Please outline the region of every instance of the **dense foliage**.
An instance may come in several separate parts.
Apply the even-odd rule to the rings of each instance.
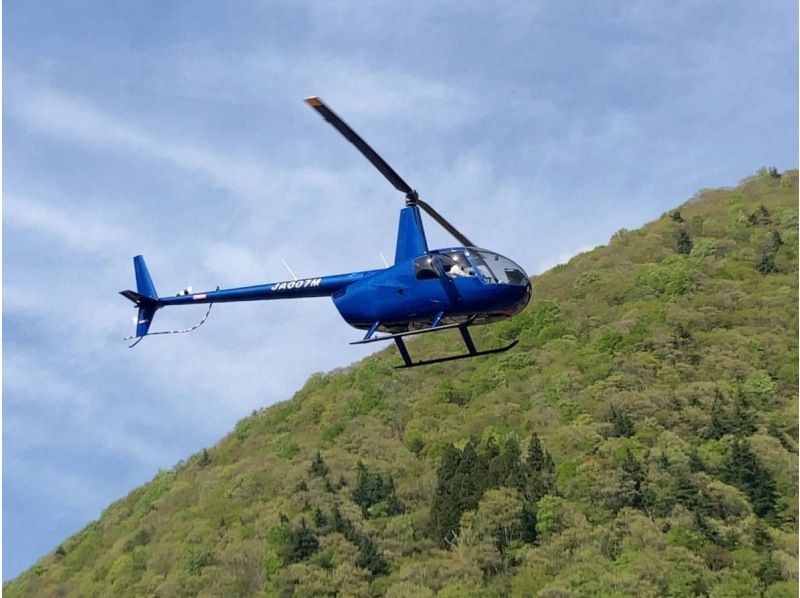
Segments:
[[[69,539],[3,589],[7,596],[410,596],[797,596],[797,382],[797,277],[798,243],[797,172],[762,171],[736,188],[706,191],[638,231],[619,230],[609,243],[533,279],[534,300],[522,314],[506,323],[475,329],[476,341],[486,348],[516,337],[520,345],[507,354],[405,371],[392,368],[400,359],[392,347],[344,370],[313,376],[293,399],[252,414],[216,446],[198,453],[107,508],[100,519]],[[459,342],[449,333],[413,341],[412,353],[422,357],[450,352]]]

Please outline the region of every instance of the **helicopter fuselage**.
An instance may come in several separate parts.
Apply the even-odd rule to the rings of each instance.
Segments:
[[[432,322],[445,324],[473,317],[476,323],[486,323],[513,316],[526,306],[531,296],[531,284],[521,267],[497,254],[472,248],[452,248],[432,251],[415,259],[401,262],[384,269],[277,282],[259,285],[158,298],[162,306],[331,296],[339,313],[348,324],[359,329],[369,329],[377,322],[379,331],[396,332],[430,326]]]
[[[479,270],[477,265],[471,263],[475,249],[459,248],[431,252],[419,258],[398,264],[370,275],[332,294],[334,304],[345,321],[355,328],[367,329],[379,321],[379,330],[391,333],[431,326],[432,322],[447,323],[475,316],[476,323],[486,323],[515,315],[528,303],[531,292],[530,281],[518,265],[515,270],[520,273],[518,283],[500,282]],[[450,274],[452,255],[457,255],[467,262],[459,274]]]

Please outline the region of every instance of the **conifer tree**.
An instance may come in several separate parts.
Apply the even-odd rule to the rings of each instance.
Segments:
[[[335,533],[339,533],[345,536],[349,541],[354,542],[357,538],[357,533],[351,522],[341,514],[338,504],[333,507],[331,515],[331,532]]]
[[[770,235],[768,245],[768,250],[773,253],[776,251],[784,244],[780,234],[777,230],[773,230]]]
[[[744,393],[740,387],[737,393],[734,410],[729,427],[730,431],[735,433],[740,436],[748,436],[755,432],[756,428],[752,411],[749,407]]]
[[[696,529],[707,539],[717,545],[722,545],[723,539],[715,528],[711,526],[706,518],[703,514],[701,510],[695,510],[693,514],[693,522]]]
[[[523,473],[520,464],[520,450],[519,445],[515,439],[509,438],[500,452],[489,464],[488,469],[489,487],[507,486],[512,487],[520,487],[524,482]]]
[[[364,518],[369,517],[371,507],[382,501],[387,501],[389,514],[394,515],[404,513],[404,507],[395,494],[394,482],[390,475],[386,480],[379,474],[371,474],[360,460],[357,466],[357,477],[356,486],[352,494],[353,501],[361,507]]]
[[[326,517],[319,507],[316,507],[314,511],[314,524],[317,529],[324,528],[327,524],[327,519]]]
[[[643,508],[645,505],[645,501],[643,489],[643,485],[646,478],[645,473],[640,463],[633,455],[630,448],[626,448],[625,457],[622,465],[622,469],[628,479],[632,482],[634,490],[630,505],[635,508]]]
[[[674,489],[674,497],[676,502],[685,506],[687,509],[692,510],[697,507],[699,503],[698,498],[698,490],[697,485],[688,471],[682,471],[677,474]]]
[[[323,477],[327,475],[329,471],[327,466],[321,456],[321,452],[317,451],[312,461],[310,468],[310,475],[318,477]]]
[[[756,270],[762,274],[774,273],[778,271],[777,267],[775,263],[773,253],[764,249],[761,253],[756,263]]]
[[[363,462],[358,461],[357,466],[357,475],[355,488],[353,489],[352,496],[353,501],[358,505],[362,507],[362,512],[366,517],[366,510],[370,500],[371,486],[371,482],[369,475]]]
[[[730,420],[724,408],[722,395],[717,389],[711,408],[711,418],[705,436],[709,439],[719,439],[726,434],[730,432],[732,428]]]
[[[488,437],[485,448],[483,452],[485,458],[487,462],[491,462],[495,458],[500,455],[500,449],[493,435]]]
[[[535,544],[538,540],[536,509],[535,503],[528,502],[523,505],[520,524],[521,532],[522,541],[529,544]]]
[[[735,485],[745,492],[750,499],[754,512],[760,517],[767,517],[774,514],[777,498],[776,485],[768,471],[763,468],[753,452],[747,440],[737,437],[732,444],[730,451],[723,464],[723,479],[728,483]]]
[[[767,525],[761,520],[757,520],[753,530],[753,545],[759,552],[770,551],[774,548],[774,543],[769,533]]]
[[[635,431],[633,420],[623,411],[617,410],[612,403],[610,409],[609,420],[613,427],[613,435],[619,437],[632,437]]]
[[[402,515],[405,511],[405,507],[396,495],[395,485],[393,477],[390,474],[384,486],[385,488],[385,499],[387,502],[387,514],[391,516]]]
[[[356,560],[356,566],[371,572],[373,576],[385,575],[389,573],[389,568],[388,564],[377,548],[373,540],[368,536],[365,535],[360,538],[359,545],[359,551]]]
[[[481,495],[481,484],[476,480],[475,475],[479,467],[479,457],[474,440],[470,440],[463,450],[454,481],[454,487],[457,492],[458,507],[462,513],[467,510],[476,509]]]
[[[685,229],[682,228],[677,230],[675,237],[676,239],[676,251],[681,254],[690,254],[693,247],[693,243],[689,235]]]
[[[549,453],[545,451],[538,436],[534,432],[529,443],[524,468],[525,485],[522,490],[527,500],[534,503],[546,494],[554,493],[555,486],[555,468],[553,460]]]
[[[462,453],[455,446],[449,445],[445,447],[437,473],[437,484],[431,508],[431,535],[444,547],[447,535],[457,530],[462,511],[459,505],[460,501],[457,495],[457,480],[460,467]]]
[[[319,547],[319,542],[314,532],[307,527],[305,519],[301,519],[299,528],[293,530],[290,537],[289,558],[289,562],[298,562],[306,559],[316,552]]]

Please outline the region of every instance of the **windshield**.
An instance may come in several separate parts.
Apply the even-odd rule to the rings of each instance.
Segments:
[[[527,283],[527,276],[520,266],[504,256],[486,251],[471,251],[472,257],[479,271],[487,281],[500,284],[504,284],[523,285]]]

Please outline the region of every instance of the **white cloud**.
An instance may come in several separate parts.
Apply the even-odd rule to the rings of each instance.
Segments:
[[[79,409],[91,404],[92,394],[73,380],[67,378],[42,360],[40,356],[15,350],[3,352],[4,370],[3,387],[4,401],[9,405],[29,404],[36,402],[44,405],[46,409],[59,408]]]
[[[242,56],[229,56],[200,47],[193,46],[184,49],[161,67],[181,81],[182,92],[196,99],[221,100],[234,105],[244,102],[259,104],[276,96],[276,89],[280,89],[280,96],[298,101],[308,96],[319,95],[335,110],[347,107],[347,117],[356,116],[363,123],[388,118],[392,122],[402,122],[418,128],[451,128],[478,116],[480,105],[469,91],[455,87],[439,78],[426,77],[418,72],[399,69],[375,68],[355,56],[346,58],[314,53],[288,57],[272,47],[261,47]]]
[[[93,252],[113,244],[123,242],[128,238],[128,232],[122,227],[90,211],[83,210],[66,200],[57,205],[52,202],[47,203],[27,197],[23,197],[12,193],[6,193],[4,199],[3,222],[12,227],[23,229],[26,234],[35,233],[57,240],[73,250],[84,252]]]
[[[84,100],[53,89],[24,87],[12,93],[7,103],[10,112],[30,128],[44,135],[62,137],[72,141],[99,147],[107,151],[112,149],[140,152],[153,159],[167,160],[181,167],[204,173],[216,184],[237,194],[249,197],[263,197],[263,189],[269,186],[263,167],[247,159],[236,159],[196,147],[191,143],[175,141],[140,129],[123,120],[108,114]]]

